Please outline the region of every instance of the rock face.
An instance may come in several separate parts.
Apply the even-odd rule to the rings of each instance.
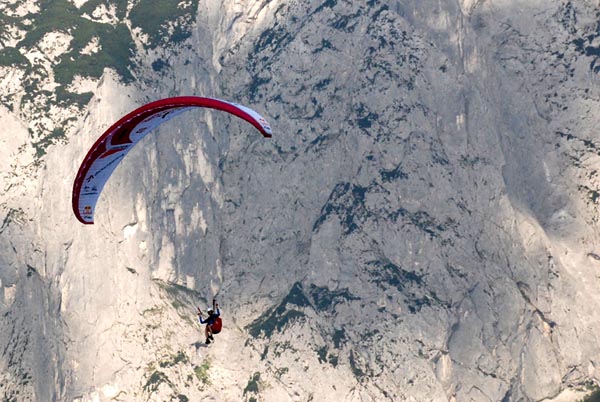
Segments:
[[[1,107],[0,168],[0,392],[3,400],[78,401],[138,400],[313,401],[539,401],[600,380],[600,321],[598,224],[600,144],[596,137],[600,114],[598,6],[588,1],[462,0],[441,2],[425,0],[351,2],[338,0],[216,2],[197,0],[156,8],[151,1],[11,1],[1,5],[0,60]],[[162,97],[189,94],[219,97],[250,105],[270,120],[275,137],[265,141],[246,124],[215,112],[193,111],[172,121],[144,139],[115,172],[98,203],[95,226],[80,226],[71,212],[71,184],[87,148],[113,121],[142,103]],[[208,348],[193,311],[216,295],[221,303],[225,329]]]

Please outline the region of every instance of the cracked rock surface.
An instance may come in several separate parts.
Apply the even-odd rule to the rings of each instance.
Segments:
[[[197,0],[175,4],[162,14],[144,13],[146,1],[10,1],[0,5],[4,27],[0,29],[0,246],[0,392],[4,400],[149,401],[241,400],[252,401],[565,401],[584,396],[586,385],[600,381],[600,252],[598,248],[600,64],[599,5],[583,0],[546,1],[538,0],[370,0],[363,3],[339,0],[213,2]],[[175,118],[145,138],[118,167],[99,200],[95,226],[80,226],[71,212],[71,183],[88,148],[111,123],[144,102],[176,95],[216,96],[253,107],[270,121],[275,137],[266,141],[249,126],[218,112],[196,110]],[[195,314],[196,305],[204,309],[216,294],[221,305],[225,329],[208,348]],[[53,19],[58,10],[70,10],[59,25]]]

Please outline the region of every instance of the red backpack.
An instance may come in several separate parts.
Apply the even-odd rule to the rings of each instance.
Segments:
[[[222,327],[222,321],[220,317],[217,317],[214,322],[211,326],[211,329],[213,334],[217,334],[221,331]]]

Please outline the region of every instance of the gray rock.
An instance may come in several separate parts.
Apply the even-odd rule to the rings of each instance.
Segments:
[[[0,394],[7,400],[165,400],[528,401],[558,399],[599,379],[598,218],[598,57],[597,6],[582,0],[559,2],[505,0],[445,2],[431,1],[265,1],[224,4],[201,0],[186,3],[160,21],[137,18],[142,2],[106,9],[86,0],[70,3],[77,22],[69,33],[33,36],[36,18],[50,18],[36,2],[16,1],[0,6],[6,23],[0,36],[0,121],[5,129],[0,145]],[[148,100],[184,94],[220,97],[249,105],[268,118],[275,136],[267,141],[245,123],[213,111],[190,111],[150,134],[118,167],[99,200],[95,226],[80,226],[71,212],[71,187],[78,166],[90,145],[113,121]],[[221,303],[225,325],[214,344],[207,348],[194,313],[216,295]],[[107,59],[76,73],[70,86],[60,80],[89,54],[119,54],[121,42],[132,59]],[[99,37],[84,44],[82,27],[96,20]],[[101,36],[108,23],[126,36]]]

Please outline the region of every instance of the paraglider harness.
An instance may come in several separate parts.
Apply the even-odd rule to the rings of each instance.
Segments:
[[[218,303],[216,303],[216,299],[213,299],[213,307],[207,310],[208,316],[205,320],[203,317],[202,312],[199,307],[197,307],[198,313],[197,313],[200,324],[205,324],[209,327],[211,334],[217,334],[221,331],[222,327],[222,321],[220,317],[220,313]]]

